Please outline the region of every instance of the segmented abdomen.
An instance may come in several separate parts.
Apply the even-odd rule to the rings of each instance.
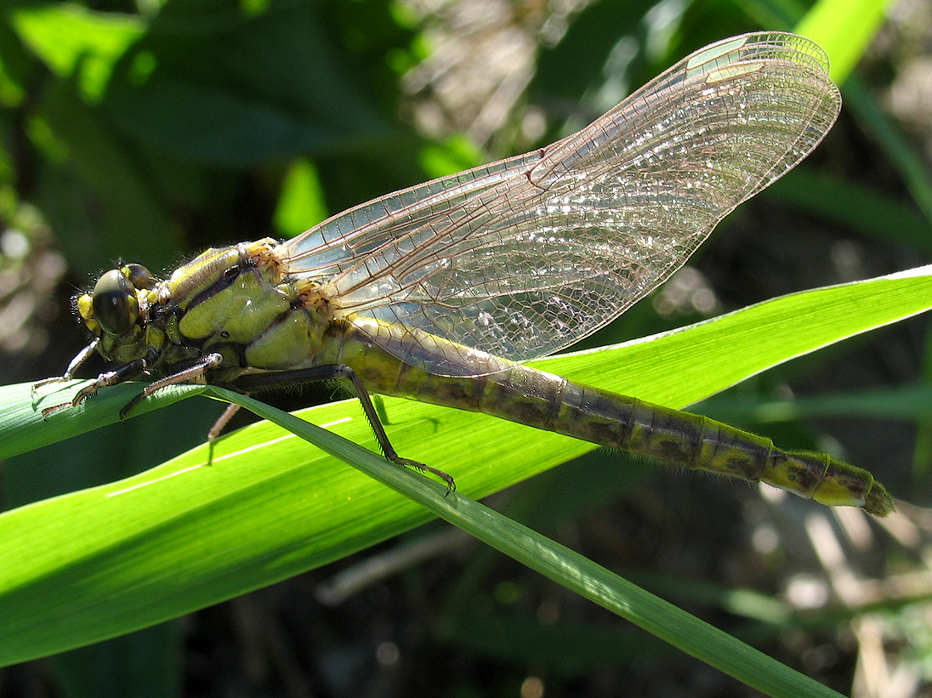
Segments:
[[[891,498],[869,472],[822,453],[778,450],[770,439],[746,432],[714,420],[569,381],[561,377],[478,353],[477,365],[500,360],[503,371],[471,377],[438,376],[403,362],[349,330],[342,347],[342,359],[358,373],[371,391],[481,413],[649,457],[686,468],[713,472],[753,482],[763,482],[827,505],[858,506],[873,514],[884,515],[894,509]],[[473,351],[454,344],[459,355]]]

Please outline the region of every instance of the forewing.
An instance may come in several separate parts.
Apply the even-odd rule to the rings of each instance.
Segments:
[[[320,275],[339,313],[398,323],[500,357],[521,361],[548,354],[573,342],[609,322],[678,269],[727,213],[792,168],[822,140],[840,110],[840,94],[828,77],[828,61],[823,51],[810,40],[790,34],[762,32],[715,43],[687,57],[583,130],[541,150],[405,190],[357,207],[287,243],[289,269],[297,275]],[[385,331],[372,339],[403,359],[443,375],[469,375],[492,371],[453,347],[444,352],[411,352],[410,344]]]

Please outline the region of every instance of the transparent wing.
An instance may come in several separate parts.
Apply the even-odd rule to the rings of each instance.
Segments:
[[[814,42],[792,34],[759,32],[715,43],[687,57],[583,130],[541,150],[420,185],[361,205],[329,220],[284,244],[284,257],[291,274],[319,278],[339,313],[398,324],[511,360],[523,361],[559,350],[609,322],[678,269],[725,215],[793,167],[821,141],[839,113],[840,94],[828,77],[828,58]],[[376,332],[372,339],[402,359],[442,375],[470,375],[501,369],[493,361],[486,370],[454,347],[444,351],[416,352],[394,332]]]

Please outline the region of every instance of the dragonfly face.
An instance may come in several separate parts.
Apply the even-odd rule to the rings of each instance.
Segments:
[[[81,295],[75,299],[75,308],[87,328],[98,340],[98,349],[105,359],[124,363],[143,357],[146,352],[146,317],[150,309],[157,301],[154,279],[146,268],[138,264],[131,264],[112,270],[100,277],[91,293]]]

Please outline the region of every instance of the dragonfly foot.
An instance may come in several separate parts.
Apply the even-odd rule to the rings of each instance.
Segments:
[[[41,415],[44,420],[48,418],[53,413],[72,406],[72,402],[66,402],[41,409]]]
[[[409,467],[417,470],[423,473],[429,473],[435,475],[445,483],[447,488],[445,496],[456,490],[456,485],[453,477],[441,470],[413,460],[399,457],[396,456],[392,461],[404,467]]]
[[[102,383],[103,376],[94,383],[80,390],[71,401],[62,403],[44,408],[40,411],[44,420],[51,414],[64,409],[77,407],[88,398],[97,393],[100,387],[107,384]]]
[[[44,379],[33,383],[31,387],[31,396],[34,398],[37,392],[38,388],[55,383],[70,381],[71,377],[67,375],[63,375]]]

